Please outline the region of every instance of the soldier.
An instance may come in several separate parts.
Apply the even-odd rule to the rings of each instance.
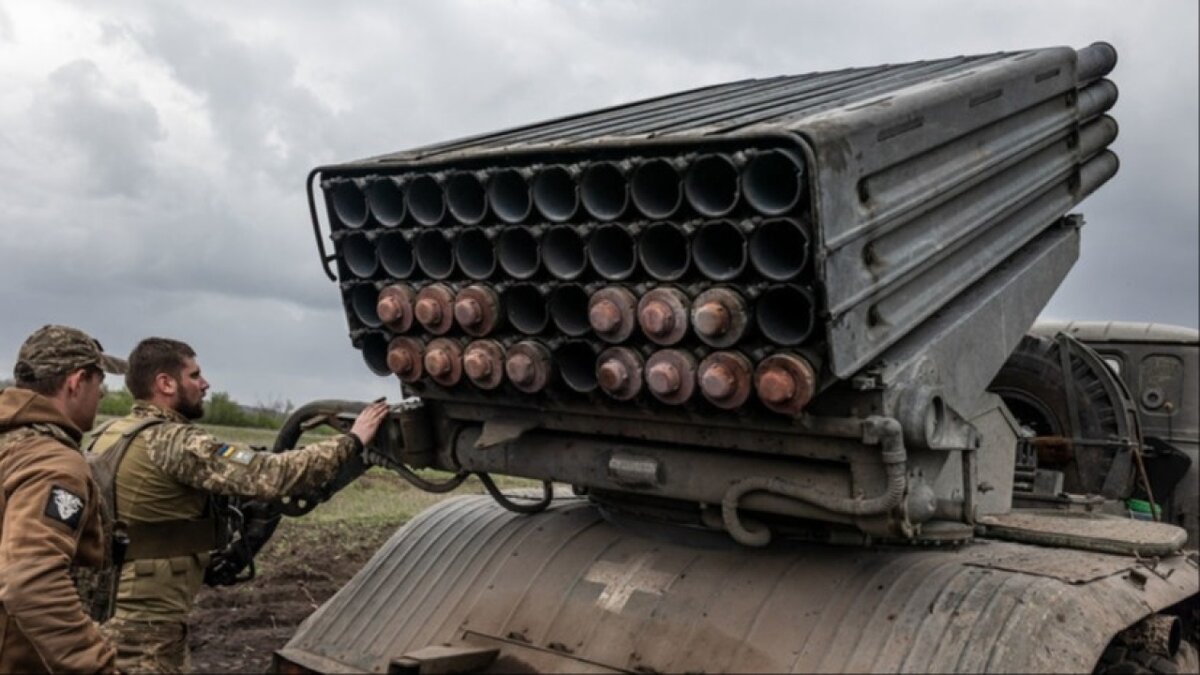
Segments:
[[[114,672],[115,650],[86,613],[70,575],[74,567],[100,568],[108,564],[109,541],[101,518],[100,495],[78,446],[84,432],[92,429],[105,371],[121,373],[120,362],[104,355],[98,342],[75,328],[47,325],[32,334],[20,348],[14,370],[15,386],[0,391],[0,632],[0,672]]]
[[[131,434],[115,480],[117,518],[127,523],[130,543],[118,580],[114,617],[102,626],[118,647],[117,667],[130,672],[185,672],[190,670],[187,619],[216,543],[216,526],[210,496],[216,494],[270,500],[316,488],[333,478],[342,463],[357,454],[372,440],[388,409],[386,403],[371,404],[358,416],[349,433],[282,454],[260,452],[242,444],[222,442],[191,422],[203,415],[203,399],[209,386],[195,360],[195,352],[184,342],[161,338],[147,338],[130,353],[126,385],[136,401],[130,415],[113,423],[97,436],[92,452],[102,453],[117,446],[123,434]]]

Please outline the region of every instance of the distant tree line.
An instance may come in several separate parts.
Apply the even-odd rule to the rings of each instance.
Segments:
[[[252,407],[239,404],[226,392],[215,392],[205,402],[205,412],[201,422],[216,425],[273,429],[278,429],[293,406],[289,402],[276,404],[272,407],[258,406]],[[128,414],[133,404],[133,397],[126,389],[109,390],[101,400],[98,411],[102,415],[121,416]]]
[[[226,392],[218,392],[211,395],[205,403],[205,413],[201,422],[217,425],[273,429],[278,429],[293,407],[291,401],[277,401],[269,405],[246,406],[238,403]],[[102,415],[115,416],[122,416],[129,413],[133,404],[133,397],[125,388],[106,391],[99,404],[98,413]],[[13,379],[0,379],[0,390],[13,385]]]

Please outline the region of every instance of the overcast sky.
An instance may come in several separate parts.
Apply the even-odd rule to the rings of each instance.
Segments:
[[[1119,1],[875,2],[660,1],[368,2],[139,2],[0,0],[0,294],[0,377],[9,376],[19,343],[45,322],[76,324],[122,355],[143,335],[172,336],[191,342],[213,387],[248,403],[337,398],[366,399],[399,393],[394,380],[372,376],[349,344],[337,291],[320,270],[308,223],[303,181],[310,168],[708,84],[731,80],[1034,47],[1112,42],[1121,54],[1117,68],[1120,173],[1078,209],[1087,215],[1082,257],[1043,315],[1058,318],[1152,321],[1198,326],[1198,124],[1196,0]]]

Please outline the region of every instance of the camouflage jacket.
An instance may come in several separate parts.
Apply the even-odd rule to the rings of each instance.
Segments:
[[[289,452],[278,454],[256,450],[245,444],[223,442],[201,428],[191,423],[176,412],[138,401],[131,412],[131,416],[140,418],[151,416],[167,420],[164,424],[154,426],[143,432],[150,460],[165,473],[181,483],[212,493],[270,500],[310,490],[323,484],[333,478],[341,464],[353,455],[358,445],[351,436],[341,435]]]

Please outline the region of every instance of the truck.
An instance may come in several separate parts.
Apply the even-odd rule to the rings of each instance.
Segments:
[[[285,508],[301,514],[368,465],[386,467],[425,491],[447,492],[476,475],[489,494],[452,497],[423,512],[394,534],[348,584],[310,616],[274,658],[280,672],[795,672],[838,671],[1169,672],[1196,667],[1197,332],[1155,325],[1034,323],[1078,256],[1084,218],[1072,209],[1117,173],[1113,46],[1098,42],[1083,48],[1055,47],[725,83],[411,150],[315,168],[306,182],[313,230],[323,271],[338,288],[352,344],[375,375],[396,378],[405,396],[360,465],[317,494],[296,497]],[[326,401],[301,408],[281,432],[280,451],[313,424],[344,425],[363,404]],[[503,489],[491,476],[528,478],[533,489]]]

